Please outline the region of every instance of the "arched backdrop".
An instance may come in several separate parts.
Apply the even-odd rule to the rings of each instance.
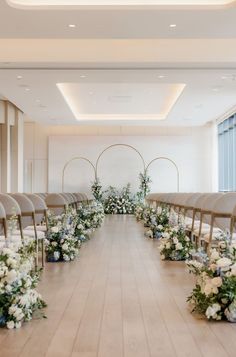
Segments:
[[[75,157],[66,162],[63,168],[62,175],[62,192],[69,191],[78,191],[77,187],[79,186],[81,192],[88,192],[88,187],[83,187],[83,175],[88,168],[90,169],[91,177],[91,182],[98,178],[105,189],[110,186],[118,187],[119,188],[124,187],[127,183],[131,183],[131,188],[134,193],[138,191],[140,182],[139,177],[139,173],[145,173],[151,177],[152,182],[151,186],[153,191],[179,191],[179,184],[180,176],[177,164],[171,159],[167,157],[156,157],[147,164],[146,164],[141,152],[131,145],[122,143],[117,143],[107,147],[99,154],[95,164],[93,164],[87,157]],[[165,182],[164,177],[170,174],[172,178],[170,187],[167,186],[163,187],[155,180],[156,176],[159,176],[161,182]],[[80,175],[78,175],[78,162],[80,165]],[[158,161],[158,167],[153,168]],[[153,185],[153,182],[157,182],[157,186]],[[159,165],[161,161],[163,165]],[[82,182],[79,184],[81,178]]]

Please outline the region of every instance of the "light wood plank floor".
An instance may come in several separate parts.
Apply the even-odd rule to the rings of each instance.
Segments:
[[[83,245],[78,261],[70,263],[47,264],[39,289],[48,303],[47,320],[35,320],[24,325],[23,329],[11,331],[0,329],[0,357],[42,357],[144,357],[196,357],[200,356],[217,357],[236,356],[236,326],[229,323],[210,323],[202,319],[198,319],[188,311],[186,299],[193,286],[193,278],[187,272],[182,262],[162,262],[159,257],[157,242],[144,238],[142,225],[137,223],[133,216],[109,216],[101,229],[96,232],[90,241]]]

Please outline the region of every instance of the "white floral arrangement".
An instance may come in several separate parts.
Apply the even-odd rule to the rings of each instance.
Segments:
[[[193,249],[192,243],[190,239],[186,234],[184,226],[179,225],[172,227],[167,227],[162,235],[159,248],[162,260],[168,260],[179,261],[189,259]]]
[[[64,261],[66,262],[74,260],[78,255],[81,242],[75,235],[75,230],[78,220],[76,210],[68,208],[64,214],[57,216],[50,215],[48,220],[49,224],[49,228],[47,233],[46,248],[47,262],[53,262]]]
[[[102,204],[98,202],[94,202],[89,205],[85,207],[84,206],[80,206],[77,211],[78,222],[77,223],[75,230],[75,235],[82,241],[84,241],[89,238],[89,236],[93,231],[101,226],[104,220],[105,216],[104,210]]]
[[[144,218],[144,213],[147,207],[145,204],[141,203],[140,203],[136,205],[134,213],[137,221],[138,221],[138,222],[143,220]]]
[[[14,244],[9,244],[9,245],[1,248],[0,251],[0,326],[10,329],[19,328],[22,326],[23,322],[30,321],[37,312],[47,306],[46,305],[41,296],[36,290],[39,279],[39,274],[34,271],[34,256],[31,254],[35,247],[29,245],[27,246],[21,246],[19,250],[14,250]]]
[[[109,187],[108,191],[106,191],[106,197],[104,200],[104,210],[106,214],[134,214],[136,204],[135,202],[135,198],[131,193],[130,188],[130,184],[127,185],[127,186],[123,188],[120,193],[117,189],[113,187]]]
[[[146,236],[150,238],[161,238],[166,229],[169,227],[169,213],[167,209],[166,208],[158,207],[156,210],[152,208],[147,208],[144,213],[144,225],[149,228],[145,233],[145,237]]]
[[[211,250],[210,257],[203,262],[193,260],[187,261],[187,265],[191,273],[195,274],[197,278],[195,287],[187,300],[192,308],[192,311],[203,315],[210,320],[227,320],[231,322],[236,322],[236,245],[230,245],[229,240],[224,240],[218,243],[218,247]]]

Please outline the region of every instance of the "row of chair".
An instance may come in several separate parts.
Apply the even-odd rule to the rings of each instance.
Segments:
[[[48,226],[47,213],[48,209],[52,210],[57,215],[63,213],[68,205],[77,208],[80,203],[88,203],[93,199],[82,193],[60,193],[47,194],[43,193],[33,194],[26,194],[16,193],[14,194],[0,194],[0,222],[2,233],[0,240],[3,245],[5,242],[5,238],[11,238],[11,239],[24,241],[24,237],[28,237],[35,240],[36,244],[36,265],[38,265],[38,258],[39,242],[41,243],[42,251],[42,266],[44,266],[44,242],[45,236]],[[13,214],[16,218],[17,222],[17,230],[15,226],[13,231],[10,223],[13,216]]]
[[[236,192],[229,193],[165,193],[151,194],[147,195],[146,200],[149,205],[156,207],[165,205],[183,216],[186,224],[186,229],[191,235],[193,239],[196,243],[197,247],[204,246],[209,254],[209,252],[213,243],[222,233],[222,232],[229,231],[231,241],[236,238],[234,233],[234,229],[236,221]]]

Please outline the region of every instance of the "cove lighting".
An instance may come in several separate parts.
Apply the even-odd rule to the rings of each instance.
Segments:
[[[64,8],[70,6],[124,6],[143,6],[147,5],[160,6],[216,6],[222,6],[234,3],[236,0],[6,0],[9,5],[20,8],[31,7],[59,7]]]
[[[95,108],[93,112],[84,111],[86,101],[86,97],[83,93],[83,84],[77,83],[57,83],[57,86],[76,119],[80,121],[97,120],[105,120],[109,121],[116,120],[165,120],[183,92],[186,85],[182,83],[164,84],[158,84],[156,95],[162,96],[158,106],[154,113],[153,111],[146,114],[141,114],[136,112],[137,108],[135,104],[135,99],[130,95],[124,94],[114,95],[110,94],[110,88],[111,84],[109,82],[109,88],[104,86],[107,84],[99,84],[100,88],[99,93],[108,93],[108,98],[106,94],[101,97],[102,103],[104,103],[105,107],[111,110],[114,109],[114,112],[102,113],[99,105],[100,111]],[[117,106],[125,105],[126,112],[117,114],[116,110]],[[115,83],[115,92],[120,91],[120,84]],[[107,101],[103,102],[103,97],[107,98]],[[95,106],[97,104],[96,97],[94,103]]]

